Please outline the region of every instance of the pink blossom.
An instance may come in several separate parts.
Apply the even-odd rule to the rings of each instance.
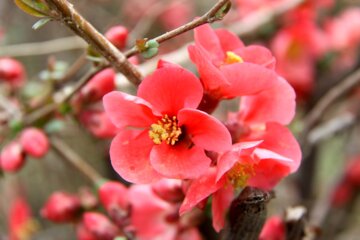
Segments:
[[[209,25],[204,25],[195,29],[195,45],[191,45],[188,49],[191,60],[196,64],[206,94],[210,95],[213,99],[232,98],[239,96],[250,95],[258,93],[265,89],[272,87],[273,84],[277,82],[277,75],[273,70],[275,66],[275,60],[270,51],[263,47],[254,45],[246,47],[238,37],[229,31],[222,29],[213,30]]]
[[[280,217],[276,216],[273,216],[267,220],[260,234],[259,239],[260,240],[285,240],[285,226],[283,221]]]
[[[75,195],[63,192],[54,192],[48,199],[41,210],[42,217],[54,222],[61,223],[74,221],[79,215],[81,208],[80,202],[79,198]]]
[[[5,147],[1,150],[0,159],[0,165],[1,167],[4,171],[15,172],[17,171],[24,165],[25,161],[22,147],[20,143],[16,141],[13,141],[4,146]]]
[[[195,109],[199,104],[203,94],[200,82],[193,74],[182,68],[169,66],[158,69],[151,75],[146,77],[140,85],[138,91],[138,96],[134,96],[120,92],[114,92],[107,94],[104,98],[104,107],[109,117],[118,128],[122,129],[111,143],[110,154],[113,167],[127,181],[138,183],[146,183],[157,180],[164,176],[171,178],[188,179],[195,178],[206,171],[210,164],[210,160],[206,155],[204,149],[219,152],[229,149],[231,144],[230,134],[221,122],[205,113]],[[127,127],[133,127],[130,129],[123,129]]]
[[[151,185],[132,185],[130,188],[130,199],[132,207],[131,223],[135,231],[137,239],[141,240],[154,239],[179,240],[191,239],[192,240],[202,240],[201,236],[197,229],[188,222],[184,221],[186,218],[180,218],[178,214],[178,206],[165,201],[157,196],[152,190]]]
[[[38,227],[37,223],[33,220],[30,207],[27,201],[22,197],[17,197],[12,203],[10,208],[8,221],[9,225],[9,240],[17,240],[30,239],[33,234],[37,231]]]
[[[120,231],[117,226],[112,223],[106,216],[100,213],[94,212],[86,212],[83,216],[82,222],[83,222],[85,228],[94,236],[98,239],[105,240],[113,240],[116,236],[120,235]]]
[[[100,110],[96,110],[88,109],[90,110],[85,110],[80,113],[79,116],[79,121],[95,136],[99,138],[111,138],[115,136],[117,134],[118,130],[110,120],[107,114],[102,109]]]
[[[0,58],[0,81],[4,81],[8,83],[11,86],[17,88],[22,86],[25,82],[25,70],[22,64],[18,61],[14,59],[10,58]]]
[[[128,36],[128,29],[125,27],[121,25],[117,25],[112,27],[106,31],[105,36],[111,43],[119,49],[123,49],[126,45],[127,40]]]
[[[23,131],[22,132],[20,138],[20,142],[25,153],[26,153],[36,158],[40,158],[44,156],[48,151],[49,147],[49,142],[47,137],[43,131],[39,129],[35,128],[28,128]]]

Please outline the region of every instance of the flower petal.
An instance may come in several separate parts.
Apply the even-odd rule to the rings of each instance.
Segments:
[[[236,63],[222,66],[220,69],[223,74],[228,81],[230,86],[226,91],[228,98],[256,94],[264,90],[272,87],[277,81],[277,74],[273,71],[261,66],[251,63]]]
[[[220,41],[217,34],[215,32],[208,23],[198,27],[194,29],[194,37],[196,45],[199,45],[203,47],[210,54],[211,60],[222,60],[225,56],[225,55],[222,49]]]
[[[222,187],[223,187],[225,183],[225,178],[220,181],[216,181],[216,169],[214,168],[209,168],[206,174],[203,175],[197,179],[193,181],[192,182],[186,193],[185,199],[184,200],[180,208],[180,215],[181,215],[189,211],[198,204],[205,199]]]
[[[276,60],[274,56],[272,55],[271,51],[264,47],[255,45],[250,45],[252,46],[245,47],[238,49],[235,50],[234,53],[241,57],[245,62],[249,62],[252,63],[257,64],[270,69],[274,69],[275,67]]]
[[[104,108],[110,119],[116,127],[121,128],[128,126],[137,127],[148,127],[153,123],[157,121],[157,117],[154,116],[151,105],[149,103],[138,97],[134,96],[121,92],[113,91],[113,92],[106,94],[103,99]]]
[[[241,119],[245,122],[257,123],[276,122],[286,125],[292,120],[295,114],[296,103],[295,98],[296,98],[295,93],[292,87],[283,79],[279,77],[277,82],[272,88],[265,90],[258,94],[250,96],[246,96],[241,99],[240,108],[240,113]]]
[[[223,51],[225,52],[229,51],[233,51],[236,49],[243,48],[244,46],[243,42],[242,42],[238,36],[231,32],[225,29],[216,29],[215,32],[219,40]]]
[[[186,132],[191,138],[191,139],[195,144],[197,146],[207,150],[219,152],[223,152],[231,148],[231,136],[229,132],[225,126],[221,122],[215,118],[203,112],[198,110],[188,109],[183,109],[178,113],[179,126],[183,126]]]
[[[149,137],[147,131],[141,131],[125,130],[118,133],[118,134],[113,140],[110,147],[110,156],[112,165],[116,172],[123,178],[127,181],[135,183],[148,183],[156,181],[162,178],[152,167],[149,160],[151,149],[154,144]]]
[[[227,212],[229,209],[233,199],[234,195],[234,191],[231,185],[227,186],[219,189],[218,191],[213,194],[212,209],[213,225],[214,229],[218,232],[222,229],[224,228],[225,223],[225,219]]]
[[[144,79],[140,85],[138,91],[138,96],[146,100],[158,111],[162,114],[167,114],[171,116],[176,116],[179,110],[185,107],[192,108],[196,108],[199,104],[202,98],[203,93],[203,89],[199,80],[194,74],[180,67],[168,66],[163,66],[162,68],[155,70],[155,72]]]
[[[152,150],[150,156],[150,160],[153,167],[156,171],[169,178],[186,179],[193,179],[206,172],[210,165],[211,160],[207,157],[205,153],[203,148],[195,146],[190,148],[183,143],[175,144],[177,145],[173,146],[163,143],[160,145],[155,145]]]
[[[301,159],[301,150],[299,145],[297,141],[290,131],[285,127],[277,123],[266,123],[266,130],[265,134],[263,138],[264,141],[259,145],[260,148],[267,149],[280,155],[284,156],[284,157],[292,160],[292,162],[279,161],[280,163],[288,165],[290,168],[291,173],[296,171],[300,165]]]
[[[220,71],[212,62],[208,53],[201,47],[190,45],[188,48],[189,55],[191,60],[196,64],[200,77],[202,83],[206,92],[209,92],[212,96],[222,98],[222,93],[223,88],[227,88],[230,86],[229,83]]]

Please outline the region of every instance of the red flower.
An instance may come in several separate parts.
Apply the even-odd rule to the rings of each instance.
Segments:
[[[314,67],[318,58],[322,56],[327,48],[327,42],[324,33],[311,21],[305,19],[303,20],[299,20],[291,25],[280,30],[275,36],[271,44],[271,48],[277,60],[277,72],[288,81],[294,88],[298,96],[304,98],[310,94],[313,88],[315,73],[315,69]]]
[[[100,213],[94,212],[87,212],[83,215],[83,219],[82,221],[83,223],[85,228],[94,236],[98,239],[105,240],[112,240],[118,235],[120,235],[120,231],[117,226],[112,223],[106,216]]]
[[[75,195],[70,194],[63,192],[54,192],[49,198],[41,210],[41,215],[45,218],[54,222],[61,223],[74,221],[78,216],[80,212],[81,208],[81,204],[79,198]]]
[[[115,46],[119,49],[123,49],[126,45],[128,35],[128,31],[127,28],[121,25],[111,27],[105,34],[105,37]]]
[[[213,194],[213,201],[212,205],[213,217],[213,223],[215,230],[219,231],[224,225],[224,220],[226,212],[232,201],[234,194],[233,189],[251,186],[268,190],[272,188],[283,178],[289,174],[296,171],[299,166],[301,158],[301,152],[298,144],[296,140],[288,130],[280,124],[274,123],[267,123],[265,131],[259,132],[251,138],[254,141],[243,142],[233,145],[232,150],[227,152],[219,157],[216,168],[209,169],[209,172],[198,179],[194,180],[186,193],[185,199],[180,210],[181,213],[186,212]]]
[[[259,46],[250,46],[246,47],[237,36],[227,30],[221,29],[214,30],[208,25],[204,25],[195,29],[195,45],[191,45],[188,49],[191,60],[196,64],[206,93],[215,99],[230,98],[240,96],[256,94],[265,89],[272,87],[273,84],[277,82],[277,75],[273,70],[275,64],[275,60],[270,51],[263,47]]]
[[[1,150],[0,161],[0,165],[3,170],[13,172],[17,171],[24,165],[25,161],[23,151],[21,144],[16,141],[13,141],[8,144],[4,146],[5,147]]]
[[[118,182],[108,181],[100,186],[99,191],[99,197],[102,204],[106,210],[112,220],[119,225],[123,224],[127,217],[128,217],[129,211],[128,189],[122,184]]]
[[[230,134],[221,122],[205,113],[195,109],[199,104],[203,94],[200,82],[193,74],[179,67],[164,67],[156,70],[152,75],[145,78],[138,88],[138,97],[119,92],[108,93],[104,98],[104,104],[105,110],[115,125],[123,130],[116,136],[111,145],[110,154],[113,167],[126,180],[138,183],[147,183],[159,179],[163,176],[171,178],[188,179],[195,178],[206,171],[210,164],[210,160],[206,155],[204,150],[223,152],[230,148],[231,144]],[[127,127],[133,127],[130,129],[123,129]]]
[[[187,222],[185,218],[180,218],[178,214],[178,206],[165,201],[157,196],[152,190],[151,185],[132,185],[130,188],[130,199],[132,207],[131,223],[135,230],[137,239],[141,240],[154,239],[179,240],[181,239],[202,240],[201,236],[197,229],[193,226],[191,222]]]
[[[43,131],[39,129],[35,128],[27,128],[21,133],[20,142],[23,148],[24,152],[34,157],[39,158],[43,157],[48,151],[49,147],[49,142],[47,137]]]
[[[33,235],[38,229],[38,224],[32,217],[31,210],[26,200],[21,197],[17,197],[13,202],[10,209],[9,214],[9,240],[18,240],[31,239],[31,235]]]
[[[285,240],[285,225],[283,221],[280,217],[276,216],[267,219],[267,220],[260,234],[259,239],[260,240]]]
[[[22,64],[16,60],[11,58],[0,58],[0,81],[4,81],[8,83],[15,88],[20,87],[24,84],[25,80],[25,72],[24,68]]]

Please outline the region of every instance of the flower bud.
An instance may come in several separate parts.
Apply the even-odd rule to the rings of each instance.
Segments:
[[[25,161],[24,156],[21,145],[16,141],[14,141],[8,144],[2,149],[0,157],[0,162],[1,168],[5,171],[14,172],[20,169],[23,165]]]
[[[99,138],[110,138],[115,136],[118,131],[118,130],[113,124],[110,120],[106,113],[102,111],[94,111],[88,110],[90,111],[85,111],[81,112],[80,116],[80,120],[91,133],[95,136]]]
[[[38,158],[40,158],[44,156],[48,151],[49,147],[49,142],[47,137],[43,131],[39,129],[35,128],[27,128],[21,133],[20,142],[25,152],[31,156]]]
[[[109,181],[101,185],[99,189],[99,197],[102,204],[106,210],[109,215],[116,223],[121,225],[127,218],[129,213],[128,190],[123,184],[113,181]]]
[[[119,49],[123,49],[126,45],[128,35],[128,31],[126,27],[119,25],[117,26],[112,27],[105,33],[105,37],[115,46]]]
[[[112,240],[119,234],[119,230],[116,225],[115,225],[104,215],[100,213],[92,212],[86,212],[83,216],[83,222],[85,227],[95,236],[99,239],[104,240]]]
[[[350,163],[348,166],[345,175],[346,173],[346,177],[354,186],[359,187],[360,187],[360,159],[356,159],[351,162]]]
[[[162,199],[169,202],[176,203],[181,202],[184,198],[184,194],[182,190],[182,184],[180,180],[170,179],[164,179],[157,182],[152,185],[152,189],[155,194]]]
[[[76,226],[76,231],[77,239],[80,240],[100,240],[86,228],[83,223],[81,223]]]
[[[276,216],[269,218],[266,222],[260,234],[259,239],[260,240],[270,240],[268,239],[277,240],[284,240],[285,238],[285,226],[283,221],[280,217]]]
[[[80,198],[81,206],[85,209],[91,209],[95,208],[98,204],[98,200],[97,198],[91,190],[87,187],[82,187],[79,192],[79,200]]]
[[[353,185],[344,179],[335,187],[330,200],[332,206],[335,207],[342,207],[349,203],[353,197],[354,193],[354,190]]]
[[[4,81],[8,82],[11,86],[16,87],[20,87],[24,84],[25,78],[25,72],[24,68],[22,64],[16,60],[11,58],[1,58],[0,61],[0,81]]]
[[[110,68],[108,68],[96,74],[81,90],[80,95],[81,93],[82,102],[95,102],[101,100],[101,99],[105,94],[110,92],[114,90],[115,88],[115,72]]]
[[[48,200],[44,206],[41,210],[42,217],[57,223],[69,222],[75,220],[79,213],[81,209],[81,205],[79,200],[77,196],[68,193],[62,192],[55,192],[50,196]]]

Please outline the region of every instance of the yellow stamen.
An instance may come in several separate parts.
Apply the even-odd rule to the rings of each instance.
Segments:
[[[248,163],[236,163],[230,170],[229,172],[228,170],[227,177],[228,181],[236,188],[245,187],[249,178],[255,174],[254,169],[252,164]]]
[[[171,119],[166,113],[165,116],[160,120],[156,123],[151,125],[151,129],[149,131],[149,136],[153,141],[156,144],[161,144],[164,140],[167,144],[171,145],[175,145],[175,144],[178,140],[182,132],[180,127],[178,126],[178,122],[176,116],[173,116]]]
[[[245,62],[244,61],[241,57],[234,53],[230,51],[229,51],[227,52],[226,53],[225,64],[241,63]]]

